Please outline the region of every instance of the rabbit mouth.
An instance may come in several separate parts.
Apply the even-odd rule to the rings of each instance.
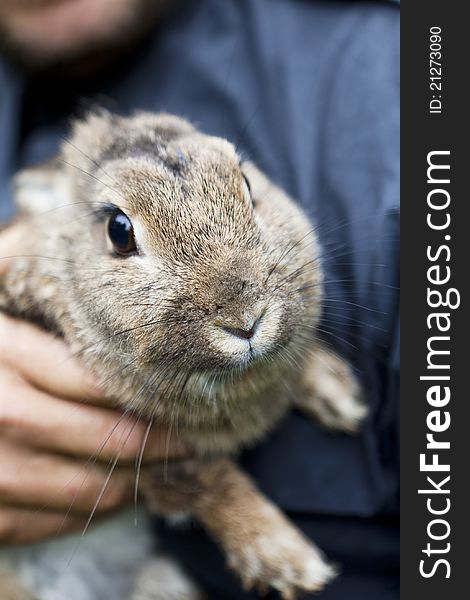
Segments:
[[[235,382],[239,379],[243,379],[248,375],[264,371],[274,376],[277,370],[284,372],[287,368],[293,368],[292,358],[295,354],[295,343],[291,338],[280,343],[261,349],[250,346],[244,353],[233,357],[222,366],[214,366],[214,368],[209,368],[204,372],[215,381],[223,383]]]

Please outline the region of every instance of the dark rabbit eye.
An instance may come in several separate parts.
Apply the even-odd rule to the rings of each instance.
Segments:
[[[245,176],[247,175],[243,175],[243,178],[247,187],[249,192],[251,193],[251,188],[250,183],[247,177]]]
[[[254,206],[254,203],[253,198],[251,192],[251,187],[248,179],[243,173],[243,179],[245,184],[244,188],[244,192],[245,196],[250,203]]]
[[[108,235],[111,242],[116,253],[123,256],[130,255],[137,252],[137,249],[134,234],[133,226],[129,218],[120,210],[116,209],[111,215],[108,222]]]

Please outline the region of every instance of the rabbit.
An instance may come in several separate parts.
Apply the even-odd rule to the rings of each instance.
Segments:
[[[144,469],[138,486],[149,512],[171,520],[196,519],[223,550],[229,567],[237,573],[247,589],[275,589],[287,600],[300,593],[320,591],[336,574],[323,555],[242,472],[234,460],[239,451],[260,441],[294,405],[328,428],[355,433],[367,413],[358,384],[349,366],[317,337],[316,328],[321,312],[323,290],[320,254],[314,229],[301,209],[250,162],[242,159],[229,141],[200,133],[190,122],[170,114],[141,112],[125,117],[97,109],[74,123],[70,138],[63,143],[58,158],[48,165],[21,172],[14,178],[19,215],[1,235],[15,235],[22,247],[0,282],[0,309],[13,316],[35,321],[62,338],[100,380],[112,405],[173,430],[192,452],[190,458],[160,468]],[[64,559],[77,545],[76,536],[3,551],[0,560],[1,599],[96,600],[104,597],[92,572],[112,573],[113,559],[125,581],[109,575],[107,598],[127,600],[202,598],[204,594],[164,554],[151,558],[151,542],[145,522],[130,535],[127,530],[134,517],[122,516],[89,532],[91,546],[65,568]],[[123,559],[119,531],[123,540],[133,539]]]

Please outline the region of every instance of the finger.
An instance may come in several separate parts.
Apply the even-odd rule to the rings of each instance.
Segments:
[[[72,460],[43,453],[32,452],[2,441],[0,445],[0,503],[14,506],[37,508],[40,512],[46,510],[60,510],[74,514],[88,515],[99,497],[98,511],[103,512],[116,508],[131,498],[132,474],[117,469],[108,482],[108,473],[104,467],[83,464]]]
[[[86,524],[86,518],[73,515],[65,515],[57,512],[47,513],[39,513],[33,510],[13,508],[4,506],[0,508],[0,544],[4,545],[27,543],[38,541],[62,534],[83,530]]]
[[[15,380],[10,377],[7,383],[4,375],[4,405],[0,413],[0,426],[4,435],[23,444],[79,457],[93,457],[104,462],[119,456],[120,463],[131,463],[139,456],[144,447],[144,461],[184,457],[188,452],[181,440],[158,427],[148,431],[148,424],[116,411],[55,398],[33,388],[20,380]]]
[[[99,401],[103,399],[104,394],[93,377],[80,365],[79,361],[74,358],[64,342],[33,325],[20,320],[14,319],[0,314],[0,356],[2,361],[18,371],[27,380],[37,387],[52,394],[72,399]]]

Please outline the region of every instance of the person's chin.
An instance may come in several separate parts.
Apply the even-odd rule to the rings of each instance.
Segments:
[[[8,5],[0,9],[0,51],[13,63],[26,70],[48,70],[70,66],[72,68],[88,65],[94,59],[105,62],[120,50],[136,42],[146,34],[161,14],[167,2],[162,0],[49,0],[44,3],[33,1],[30,8],[26,2],[25,8],[8,12]]]

